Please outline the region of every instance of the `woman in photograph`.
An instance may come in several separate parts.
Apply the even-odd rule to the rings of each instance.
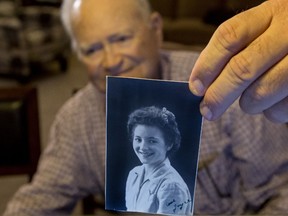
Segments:
[[[180,145],[181,137],[174,114],[166,109],[165,107],[161,109],[154,106],[136,109],[129,116],[127,127],[129,137],[133,145],[134,151],[142,164],[132,169],[129,173],[126,184],[126,205],[127,211],[168,214],[189,215],[192,213],[192,202],[190,193],[186,184],[180,175],[171,165],[169,159],[170,155],[179,149]]]

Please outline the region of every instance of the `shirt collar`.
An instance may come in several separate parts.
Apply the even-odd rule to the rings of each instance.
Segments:
[[[170,80],[171,78],[171,72],[170,74],[171,66],[171,61],[170,63],[169,53],[164,51],[160,51],[160,67],[162,78],[162,79],[166,80]]]

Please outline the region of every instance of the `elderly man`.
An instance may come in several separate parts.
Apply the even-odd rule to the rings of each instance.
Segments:
[[[162,25],[161,16],[155,12],[151,12],[147,0],[64,0],[62,10],[63,21],[72,42],[73,48],[86,67],[91,81],[62,107],[58,114],[52,127],[49,143],[41,158],[38,170],[31,183],[23,186],[15,195],[7,206],[4,216],[35,215],[67,215],[72,211],[77,201],[89,194],[97,195],[104,198],[105,180],[105,79],[106,75],[113,75],[157,79],[180,80],[188,80],[190,72],[198,56],[196,53],[182,52],[164,52],[160,51],[162,39]],[[213,214],[276,213],[288,211],[287,185],[288,181],[287,164],[288,160],[287,129],[286,125],[276,125],[268,121],[261,115],[252,118],[240,111],[237,105],[231,107],[218,121],[212,122],[204,121],[197,186],[195,198],[195,213]]]

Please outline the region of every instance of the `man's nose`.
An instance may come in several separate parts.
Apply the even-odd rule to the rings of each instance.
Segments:
[[[118,72],[122,70],[121,69],[123,64],[122,58],[121,60],[121,55],[115,50],[114,50],[112,45],[108,44],[106,44],[104,48],[103,64],[103,68],[113,75],[117,75]]]

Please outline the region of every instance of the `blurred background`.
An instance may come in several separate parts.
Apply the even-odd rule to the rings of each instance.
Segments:
[[[83,87],[87,81],[86,73],[83,67],[74,56],[70,49],[69,40],[62,27],[59,16],[59,8],[62,0],[0,0],[0,98],[5,98],[5,95],[1,94],[1,88],[19,88],[29,86],[35,87],[37,91],[37,110],[36,115],[27,115],[30,117],[23,122],[13,119],[15,133],[31,121],[36,122],[37,130],[34,128],[30,134],[34,132],[36,137],[40,135],[37,144],[41,151],[45,148],[50,127],[56,113],[62,104],[72,95],[74,90]],[[153,9],[161,13],[164,19],[164,49],[180,49],[201,51],[208,42],[213,33],[220,24],[235,14],[259,4],[264,0],[150,0]],[[11,161],[13,155],[17,148],[21,148],[22,142],[25,138],[19,137],[17,143],[13,143],[13,148],[8,148],[10,142],[5,134],[0,133],[0,155],[11,155],[9,163],[0,160],[0,214],[2,214],[8,201],[18,189],[22,185],[29,181],[29,176],[34,169],[26,171],[16,172]],[[6,123],[1,118],[7,119],[7,114],[1,114],[1,110],[10,113],[6,106],[2,105],[0,101],[0,130],[8,128]],[[81,214],[81,203],[75,210],[74,214]],[[16,115],[24,114],[30,110],[25,109]],[[33,151],[28,151],[30,158]],[[7,148],[11,152],[5,152]]]

